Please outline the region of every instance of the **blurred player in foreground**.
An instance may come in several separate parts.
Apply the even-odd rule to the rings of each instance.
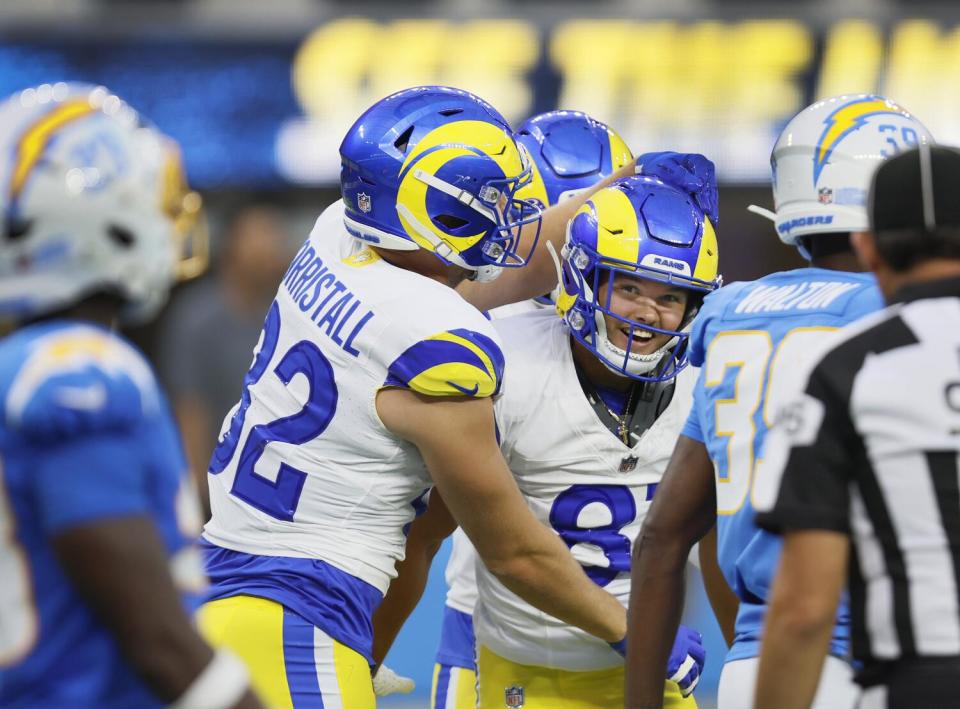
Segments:
[[[719,565],[739,601],[734,640],[721,676],[718,699],[720,709],[752,706],[763,620],[781,548],[779,539],[756,528],[750,494],[752,477],[762,462],[761,447],[774,413],[783,400],[788,377],[831,332],[883,305],[873,277],[862,273],[850,245],[850,234],[867,230],[866,194],[875,164],[901,149],[931,139],[921,124],[897,104],[877,96],[861,95],[830,98],[808,107],[788,123],[772,151],[775,214],[770,213],[782,241],[798,247],[812,267],[772,274],[756,281],[730,284],[706,299],[690,337],[690,360],[702,368],[694,393],[694,405],[635,548],[630,616],[627,707],[660,707],[659,677],[652,669],[666,659],[681,611],[683,564],[691,546],[716,523]],[[853,706],[857,695],[848,661],[849,619],[845,604],[838,615],[815,706],[837,709]]]
[[[25,90],[0,105],[3,238],[0,242],[0,310],[18,329],[0,342],[0,612],[0,704],[4,707],[171,707],[198,709],[260,706],[249,692],[247,672],[239,660],[225,651],[214,653],[195,631],[188,616],[205,581],[193,537],[200,531],[196,499],[167,403],[144,356],[110,329],[116,322],[146,321],[161,307],[176,276],[196,269],[177,255],[199,210],[199,198],[186,190],[176,144],[142,122],[132,109],[102,87],[56,84]]]
[[[254,683],[274,707],[309,702],[327,707],[369,708],[375,703],[369,668],[372,657],[371,618],[404,554],[405,532],[434,484],[486,563],[508,587],[547,612],[614,644],[625,635],[625,612],[619,601],[592,583],[560,540],[538,522],[523,500],[497,446],[491,397],[501,389],[504,359],[498,336],[484,316],[452,288],[461,284],[472,299],[496,305],[549,291],[557,277],[547,255],[534,255],[529,280],[523,269],[542,227],[546,239],[560,245],[566,223],[583,201],[544,213],[516,195],[532,176],[502,116],[472,94],[438,86],[401,91],[373,105],[349,130],[341,147],[343,200],[326,209],[288,271],[269,313],[240,401],[227,421],[211,462],[209,483],[213,516],[204,531],[213,593],[201,611],[201,626],[211,641],[238,649],[254,673]]]

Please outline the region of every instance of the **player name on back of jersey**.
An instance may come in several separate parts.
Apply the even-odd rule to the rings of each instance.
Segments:
[[[852,290],[861,287],[860,283],[828,281],[804,281],[786,285],[761,285],[752,289],[738,302],[735,309],[735,313],[765,313],[792,310],[819,310],[828,308],[840,297]]]
[[[360,352],[351,345],[374,315],[373,311],[365,307],[360,300],[331,270],[308,240],[293,260],[281,284],[298,308],[323,332],[344,351],[355,358]]]

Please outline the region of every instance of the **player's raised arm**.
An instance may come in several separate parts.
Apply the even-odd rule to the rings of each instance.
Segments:
[[[541,610],[609,642],[617,642],[623,639],[626,627],[625,611],[617,600],[590,581],[559,538],[538,522],[524,502],[496,443],[492,401],[488,398],[477,399],[428,397],[409,390],[384,389],[377,396],[377,412],[389,430],[417,446],[436,485],[454,516],[472,541],[485,564],[509,589]]]
[[[464,281],[456,288],[463,297],[482,311],[534,297],[550,291],[557,284],[557,268],[547,244],[559,255],[565,241],[567,224],[596,192],[620,179],[636,174],[656,177],[690,195],[715,225],[717,218],[717,190],[713,163],[702,155],[667,152],[642,154],[636,161],[630,160],[602,179],[544,210],[540,224],[526,224],[521,227],[517,254],[531,253],[527,267],[504,269],[495,282]],[[528,196],[522,191],[518,196]]]
[[[525,225],[521,230],[519,253],[528,253],[531,244],[535,244],[527,266],[517,269],[506,269],[493,283],[482,283],[475,281],[464,281],[456,288],[464,298],[480,310],[486,310],[534,297],[550,291],[557,283],[556,266],[546,244],[551,244],[558,255],[564,243],[567,223],[595,192],[619,179],[635,174],[635,165],[631,162],[586,190],[563,202],[544,210],[540,224]]]
[[[651,709],[661,707],[663,702],[663,677],[682,613],[685,564],[692,546],[710,530],[715,518],[715,497],[712,464],[703,443],[681,435],[635,546],[631,575],[626,683],[626,706],[630,709]]]

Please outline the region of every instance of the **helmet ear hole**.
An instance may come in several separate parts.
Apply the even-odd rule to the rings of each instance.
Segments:
[[[132,248],[136,240],[132,231],[124,227],[113,224],[108,227],[107,234],[114,243],[125,249]]]
[[[411,125],[399,135],[393,144],[396,149],[402,153],[406,153],[409,143],[413,133],[414,127],[415,126]]]
[[[455,230],[467,224],[467,220],[451,214],[441,214],[434,217],[434,220],[445,227],[450,230]]]
[[[439,112],[440,115],[446,117],[454,116],[463,112],[463,110],[458,108],[452,108],[450,109],[446,109]]]

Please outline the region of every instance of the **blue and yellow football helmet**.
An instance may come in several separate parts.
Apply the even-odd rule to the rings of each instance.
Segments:
[[[579,111],[556,110],[534,116],[526,120],[514,134],[517,143],[528,152],[533,169],[533,178],[517,196],[534,200],[543,207],[554,205],[593,185],[633,160],[634,156],[622,138],[607,125]]]
[[[578,211],[568,226],[566,243],[562,251],[561,285],[556,308],[570,328],[571,334],[612,371],[643,381],[663,381],[673,378],[687,363],[687,330],[706,294],[720,286],[717,240],[713,225],[689,195],[653,177],[637,176],[621,180],[599,191]],[[665,330],[622,317],[611,311],[609,287],[605,302],[600,302],[598,295],[602,286],[618,273],[674,285],[692,292],[679,330]],[[642,330],[671,336],[665,347],[649,355],[618,348],[607,337],[605,314],[629,326],[629,342],[634,342],[635,331]]]
[[[341,183],[346,229],[354,236],[382,248],[401,250],[426,249],[446,263],[474,271],[480,280],[490,280],[503,267],[524,266],[537,240],[531,239],[526,254],[518,253],[520,227],[530,224],[539,228],[540,208],[516,195],[533,177],[529,161],[518,149],[505,119],[487,103],[468,92],[452,88],[428,86],[403,90],[380,101],[365,112],[348,131],[340,149],[342,161]]]

